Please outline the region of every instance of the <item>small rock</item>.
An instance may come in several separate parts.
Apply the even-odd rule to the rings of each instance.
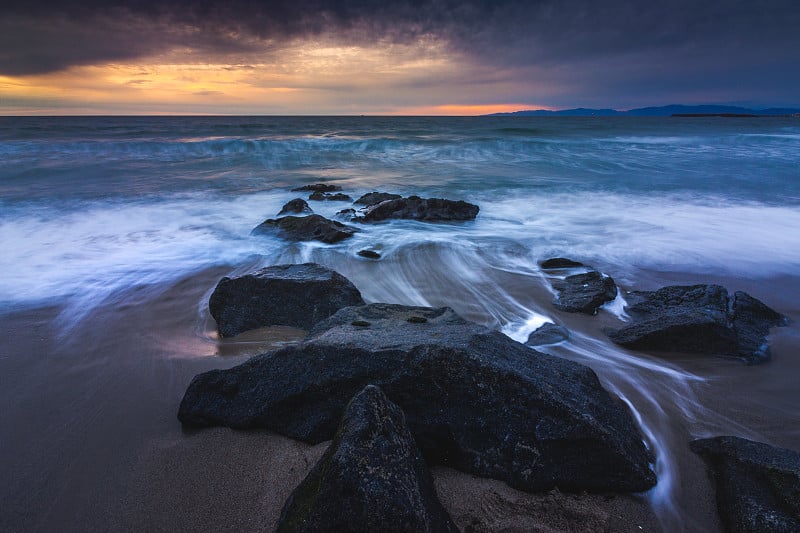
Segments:
[[[402,198],[402,195],[383,192],[370,192],[362,196],[353,203],[368,206],[378,204],[384,201],[398,199]]]
[[[800,453],[737,437],[721,436],[712,438],[696,440],[690,443],[691,449],[703,458],[715,483],[717,504],[720,518],[728,531],[760,533],[791,532],[800,532]]]
[[[377,387],[368,385],[349,402],[332,444],[309,474],[293,492],[284,506],[277,527],[278,532],[313,532],[328,531],[405,533],[416,532],[459,532],[437,498],[431,475],[408,427],[403,412]]]
[[[333,194],[316,191],[309,196],[309,200],[318,201],[344,201],[351,202],[352,198],[348,194],[339,193]]]
[[[565,328],[552,323],[547,323],[542,326],[530,334],[528,339],[525,344],[529,346],[536,346],[554,344],[567,340],[569,337],[569,331]]]
[[[343,307],[363,304],[360,292],[348,279],[336,272],[312,263],[296,265],[281,265],[268,267],[253,273],[234,278],[225,277],[220,280],[209,301],[209,309],[217,324],[221,337],[230,337],[249,330],[267,326],[280,325],[308,329],[319,321],[327,318]]]
[[[329,184],[317,183],[319,184],[313,184],[307,185],[292,189],[292,192],[331,192],[343,190],[340,186]]]
[[[251,235],[274,234],[282,238],[298,241],[306,241],[315,240],[330,244],[335,243],[353,236],[357,229],[339,222],[328,219],[320,215],[310,215],[302,217],[288,216],[277,219],[268,219],[252,230]]]
[[[542,269],[546,270],[550,270],[581,267],[585,265],[584,264],[570,259],[558,257],[559,258],[551,258],[540,262],[539,264]]]
[[[362,257],[373,259],[378,259],[382,256],[379,253],[372,250],[366,249],[357,252],[357,256],[358,255]]]
[[[300,198],[296,198],[286,203],[278,214],[279,217],[283,215],[291,214],[310,213],[312,212],[306,201]]]
[[[596,271],[591,271],[586,273],[569,276],[562,280],[556,280],[552,282],[552,286],[558,293],[554,305],[562,311],[595,315],[601,305],[614,300],[617,294],[617,288],[612,278]]]

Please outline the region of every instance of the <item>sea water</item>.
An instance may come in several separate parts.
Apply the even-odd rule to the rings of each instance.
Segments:
[[[98,306],[125,300],[132,290],[162,287],[214,266],[235,274],[276,263],[315,261],[349,276],[367,301],[452,307],[463,316],[501,330],[520,342],[544,322],[565,320],[553,309],[550,279],[537,262],[556,255],[579,260],[609,274],[625,289],[648,288],[646,272],[678,272],[688,279],[715,276],[755,280],[800,275],[800,120],[792,118],[293,117],[127,117],[37,118],[0,117],[0,307],[5,313],[49,304],[61,308],[59,327],[65,336]],[[648,496],[667,524],[680,521],[671,428],[677,416],[693,423],[725,426],[696,399],[693,386],[704,378],[669,362],[620,350],[594,329],[577,326],[570,340],[548,351],[587,364],[629,405],[657,459],[658,485]],[[354,198],[372,191],[466,200],[481,206],[475,222],[433,224],[399,220],[364,227],[353,238],[334,245],[289,242],[273,237],[250,237],[250,230],[301,194],[290,189],[314,183],[334,184]],[[612,325],[626,320],[623,293],[596,318]],[[350,202],[308,202],[315,212],[334,219]],[[367,248],[380,252],[379,262],[358,257],[355,252]],[[193,304],[204,310],[205,299]]]

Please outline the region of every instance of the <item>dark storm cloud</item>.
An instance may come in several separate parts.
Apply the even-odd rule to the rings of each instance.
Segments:
[[[688,72],[700,82],[704,76],[722,75],[721,83],[728,83],[742,76],[769,73],[779,85],[781,72],[794,71],[800,62],[800,11],[795,0],[739,1],[696,1],[568,0],[432,0],[381,1],[309,0],[145,0],[111,1],[87,0],[77,3],[49,0],[21,2],[0,12],[0,74],[42,74],[72,66],[134,59],[181,48],[203,55],[249,53],[278,54],[284,45],[295,38],[330,37],[347,44],[369,44],[378,40],[406,44],[422,37],[435,37],[476,63],[519,70],[523,82],[525,67],[555,67],[571,71],[552,74],[580,81],[580,69],[584,69],[601,85],[618,87],[627,78],[633,79],[630,91],[658,83],[659,76],[681,76]]]

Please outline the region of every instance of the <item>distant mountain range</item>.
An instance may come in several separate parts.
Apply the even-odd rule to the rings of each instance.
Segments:
[[[783,116],[800,114],[800,109],[786,108],[752,109],[736,106],[714,105],[668,105],[657,107],[649,107],[620,111],[609,109],[576,108],[552,111],[548,110],[527,110],[505,113],[496,113],[489,116],[597,116],[638,116],[642,117],[651,116],[671,116],[675,115],[692,116]]]

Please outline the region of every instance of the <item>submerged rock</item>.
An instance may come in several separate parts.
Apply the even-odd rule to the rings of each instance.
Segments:
[[[562,280],[554,280],[551,285],[558,293],[554,305],[562,311],[595,315],[599,307],[608,302],[612,301],[616,298],[617,288],[612,278],[596,271],[591,271],[586,273],[569,276]]]
[[[281,265],[268,267],[253,273],[234,278],[225,277],[220,280],[209,301],[209,309],[217,324],[221,337],[234,336],[245,331],[267,326],[280,325],[308,329],[321,320],[328,318],[343,307],[363,304],[360,292],[348,279],[336,272],[312,263],[295,265]]]
[[[315,214],[301,217],[289,216],[277,219],[268,219],[252,230],[251,235],[275,234],[279,237],[297,241],[306,241],[315,240],[330,244],[335,243],[353,236],[357,229]]]
[[[277,532],[312,532],[327,531],[407,533],[416,532],[459,532],[437,498],[432,478],[420,452],[406,424],[403,412],[377,387],[369,385],[356,395],[348,405],[332,443],[320,460],[287,500],[278,523]]]
[[[646,491],[657,480],[649,467],[650,457],[628,411],[605,391],[593,371],[583,365],[537,352],[503,335],[462,319],[447,307],[439,309],[382,304],[343,308],[332,317],[316,325],[301,345],[257,356],[237,367],[200,374],[192,380],[181,403],[178,417],[184,424],[196,426],[222,425],[237,428],[265,428],[314,444],[331,438],[349,398],[368,384],[378,385],[405,413],[410,427],[427,460],[481,476],[499,479],[521,490],[540,491],[557,487],[565,491]]]
[[[331,184],[318,183],[302,186],[290,190],[293,192],[330,192],[339,191],[343,189],[339,186]]]
[[[530,334],[528,339],[525,344],[529,346],[535,346],[553,344],[567,340],[569,337],[569,331],[565,328],[552,323],[547,323],[542,326]]]
[[[348,194],[339,193],[333,194],[316,191],[309,196],[309,200],[316,201],[345,201],[352,202],[352,198]]]
[[[716,487],[716,496],[719,515],[727,530],[739,532],[787,533],[800,531],[800,453],[737,437],[722,436],[713,438],[696,440],[690,444],[691,449],[705,460]]]
[[[424,199],[417,196],[411,196],[407,198],[390,199],[368,207],[362,216],[355,217],[354,221],[367,223],[393,219],[409,219],[429,222],[452,221],[463,221],[475,219],[479,211],[479,207],[461,200],[457,201],[436,198]]]
[[[560,269],[581,267],[585,266],[584,264],[567,258],[557,257],[559,258],[551,258],[540,262],[539,264],[542,269],[547,270],[553,270]]]
[[[368,249],[358,250],[357,255],[358,255],[365,258],[374,259],[378,259],[382,256],[378,252],[371,250]]]
[[[312,212],[306,201],[300,198],[296,198],[286,203],[278,214],[280,216],[289,214],[310,213]]]
[[[398,199],[402,198],[402,195],[383,192],[371,192],[361,196],[361,197],[354,202],[356,204],[370,206],[380,203],[384,201]]]
[[[633,349],[671,352],[702,353],[740,357],[749,363],[756,363],[769,359],[770,353],[766,337],[771,327],[785,325],[786,321],[784,317],[761,302],[743,292],[737,292],[731,297],[723,286],[715,285],[694,285],[690,286],[670,286],[651,292],[631,292],[629,298],[630,304],[626,309],[632,320],[628,326],[609,333],[611,340],[618,344]]]

